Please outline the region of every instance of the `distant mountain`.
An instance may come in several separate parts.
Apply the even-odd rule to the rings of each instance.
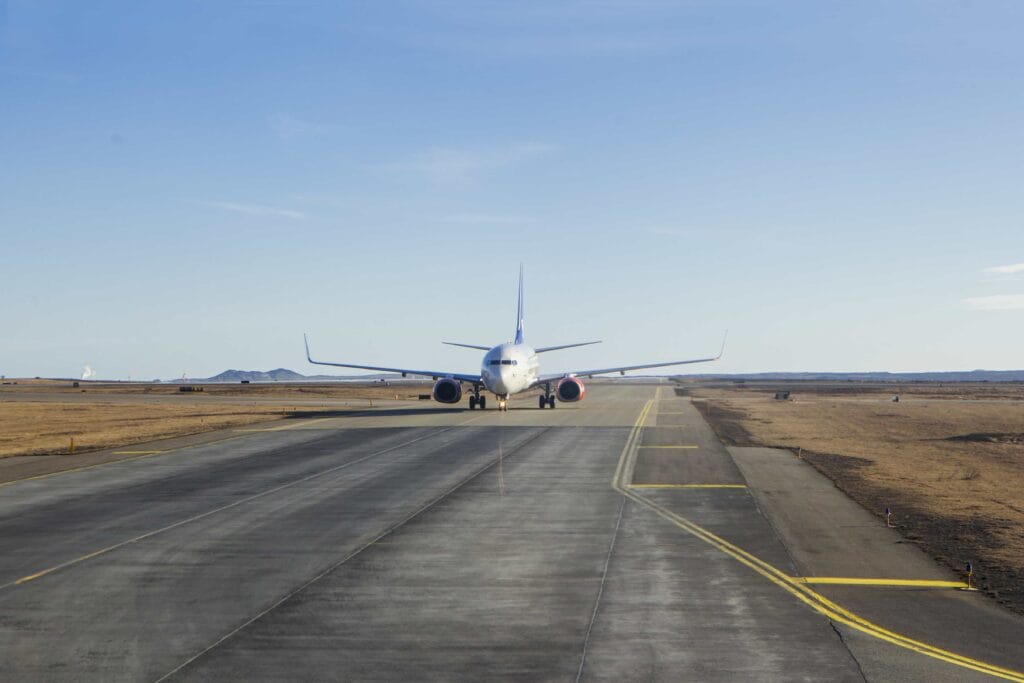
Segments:
[[[769,380],[846,381],[878,382],[1024,382],[1024,370],[989,371],[984,369],[971,371],[894,373],[886,372],[788,372],[766,373],[678,375],[679,379],[722,380]]]
[[[282,368],[278,368],[270,371],[250,371],[230,369],[208,379],[204,381],[215,382],[239,382],[245,380],[255,382],[286,381],[298,381],[305,380],[306,377],[294,371]]]

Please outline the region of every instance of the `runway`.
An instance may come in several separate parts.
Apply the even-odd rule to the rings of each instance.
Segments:
[[[677,397],[668,386],[602,384],[581,403],[538,411],[533,395],[514,402],[506,414],[411,404],[245,428],[205,439],[136,447],[138,458],[0,485],[0,680],[667,680],[1024,681],[1024,621],[957,587],[959,581],[851,502],[811,468],[783,451],[724,448],[686,397]]]

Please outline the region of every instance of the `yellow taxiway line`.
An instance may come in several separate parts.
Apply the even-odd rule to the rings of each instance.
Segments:
[[[696,445],[641,445],[637,448],[644,449],[675,449],[692,450],[700,448]]]
[[[634,502],[648,508],[667,521],[736,560],[792,595],[812,609],[833,621],[899,647],[961,667],[1004,679],[1024,683],[1024,673],[973,659],[887,629],[864,618],[834,602],[770,564],[681,516],[630,489],[624,478],[629,470],[627,463],[636,451],[640,433],[654,401],[650,400],[645,405],[627,439],[611,482],[613,488]]]
[[[789,577],[795,582],[804,584],[829,585],[900,587],[956,588],[965,589],[969,587],[967,583],[960,581],[903,579],[877,578],[818,577]]]

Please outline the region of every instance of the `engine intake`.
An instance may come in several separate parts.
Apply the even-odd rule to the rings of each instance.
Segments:
[[[556,395],[559,401],[564,402],[575,402],[580,400],[584,397],[585,389],[583,382],[577,378],[571,377],[566,377],[559,381],[556,388]]]
[[[437,381],[433,387],[432,393],[434,400],[442,403],[449,404],[458,403],[462,397],[462,386],[459,381],[449,378],[442,378]]]

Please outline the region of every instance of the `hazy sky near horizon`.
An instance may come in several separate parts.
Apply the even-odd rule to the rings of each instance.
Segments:
[[[516,268],[526,263],[526,339],[538,346],[602,338],[605,344],[544,356],[545,369],[557,370],[708,355],[730,329],[729,347],[721,364],[682,368],[709,372],[1024,369],[1024,5],[1017,2],[462,2],[13,2],[0,2],[0,236],[2,273],[0,375],[78,376],[89,363],[101,378],[207,376],[228,368],[316,370],[303,359],[301,334],[309,331],[317,355],[340,360],[468,372],[478,368],[479,353],[440,345],[441,339],[491,345],[513,335]]]

